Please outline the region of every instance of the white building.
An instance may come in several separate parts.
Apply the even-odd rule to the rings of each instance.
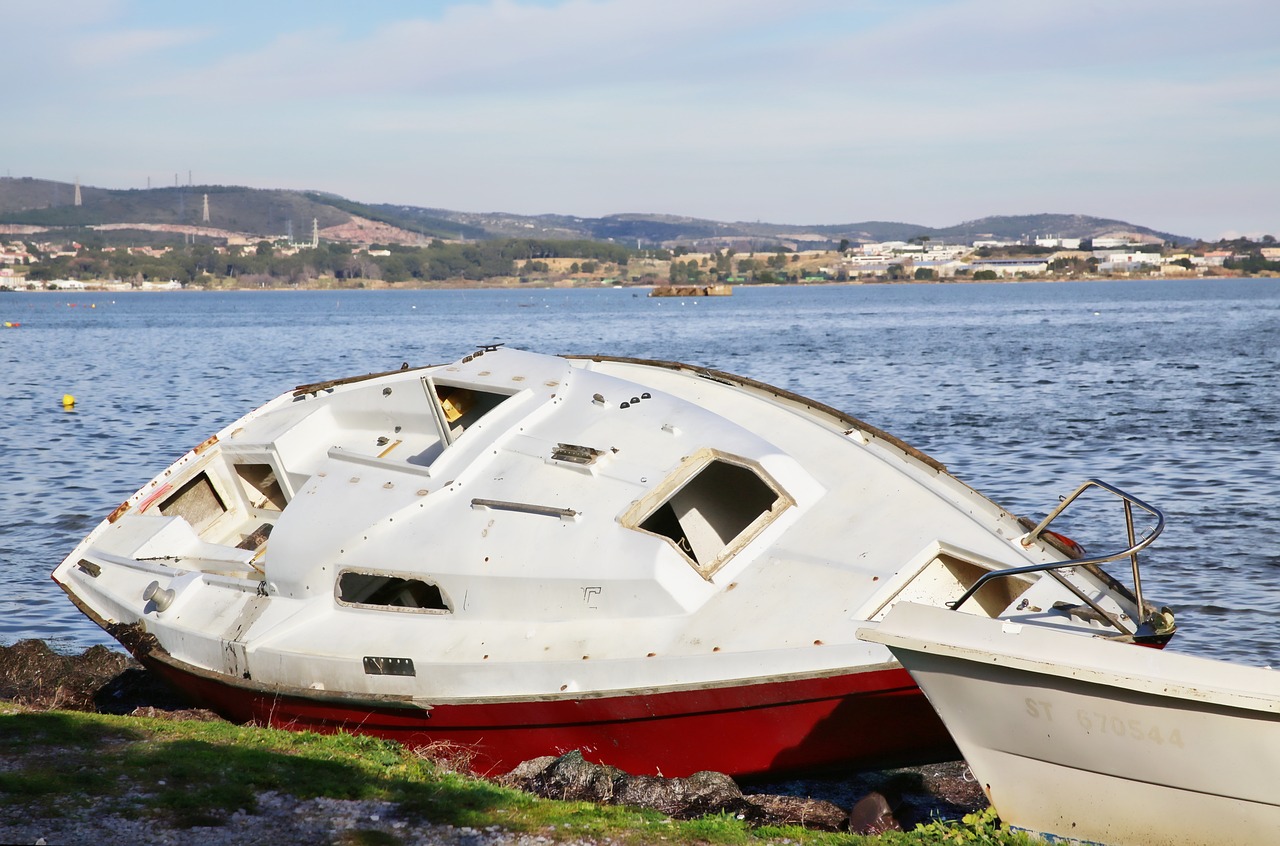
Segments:
[[[1078,238],[1065,238],[1058,236],[1050,237],[1037,237],[1035,240],[1035,245],[1041,247],[1056,248],[1074,250],[1079,248],[1082,239]]]
[[[1147,271],[1160,267],[1164,263],[1164,259],[1159,253],[1129,252],[1105,252],[1095,252],[1099,259],[1098,271],[1104,273]]]
[[[1003,259],[981,259],[971,262],[969,266],[974,272],[986,270],[994,271],[998,277],[1005,278],[1021,276],[1037,276],[1046,273],[1048,269],[1048,258],[1005,258]]]

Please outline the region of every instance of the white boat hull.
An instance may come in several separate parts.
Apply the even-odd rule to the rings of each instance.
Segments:
[[[918,758],[951,748],[941,726],[885,648],[857,640],[856,628],[904,600],[945,604],[975,589],[967,613],[1025,616],[1070,630],[1136,634],[1140,603],[1101,573],[1026,533],[1027,526],[906,444],[833,408],[742,377],[679,364],[603,358],[564,358],[490,348],[449,364],[300,386],[229,424],[163,470],[99,524],[54,572],[54,578],[84,612],[165,677],[231,718],[310,728],[370,731],[414,744],[457,743],[475,750],[477,768],[496,773],[532,756],[580,748],[603,763],[673,776],[712,768],[739,775]],[[1012,569],[1019,574],[979,587],[981,579]]]
[[[1186,846],[1205,844],[1272,842],[1280,826],[1280,677],[1270,670],[1234,665],[905,603],[894,608],[877,627],[860,630],[863,639],[886,644],[916,680],[941,717],[1003,821],[1033,833],[1112,846]]]

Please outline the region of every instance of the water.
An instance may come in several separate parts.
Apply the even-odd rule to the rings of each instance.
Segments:
[[[0,329],[0,567],[7,578],[0,604],[0,643],[39,636],[68,651],[111,641],[77,612],[47,574],[101,518],[163,466],[239,415],[297,384],[397,367],[450,361],[489,341],[543,352],[596,353],[687,361],[749,376],[813,397],[886,429],[944,462],[956,475],[1016,513],[1039,516],[1085,477],[1101,477],[1164,509],[1169,526],[1143,562],[1146,596],[1175,609],[1181,629],[1171,649],[1280,669],[1280,528],[1280,279],[1192,281],[737,289],[730,299],[651,299],[630,290],[418,291],[0,295],[0,321],[22,321],[21,329]],[[78,397],[73,412],[60,407],[64,392]]]

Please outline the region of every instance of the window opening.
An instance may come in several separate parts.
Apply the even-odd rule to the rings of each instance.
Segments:
[[[272,466],[268,464],[235,464],[235,471],[244,484],[251,506],[258,509],[282,511],[287,503],[283,489]]]
[[[882,619],[891,607],[899,602],[913,602],[931,605],[941,605],[955,600],[992,568],[954,555],[943,553],[936,556],[908,581],[883,605],[871,617],[876,620]],[[964,607],[971,612],[979,611],[987,617],[998,617],[1035,583],[1027,576],[989,581],[974,597],[972,603]]]
[[[449,612],[451,608],[438,586],[419,579],[382,574],[344,571],[340,575],[338,581],[338,600],[343,603],[368,607]]]
[[[263,523],[254,530],[245,536],[236,546],[236,548],[250,551],[257,551],[262,545],[266,543],[273,529],[273,524],[269,523]]]
[[[715,458],[709,462],[676,491],[636,524],[637,528],[667,538],[685,555],[704,576],[709,576],[791,502],[751,468]]]
[[[698,564],[698,559],[688,542],[687,538],[672,505],[668,502],[663,504],[638,526],[645,530],[671,539],[681,551]]]
[[[164,516],[176,516],[184,518],[198,533],[202,531],[227,510],[225,506],[206,473],[201,473],[188,481],[160,504],[159,509]]]
[[[435,384],[435,390],[447,423],[454,435],[460,434],[507,399],[509,395],[486,392],[469,388]]]

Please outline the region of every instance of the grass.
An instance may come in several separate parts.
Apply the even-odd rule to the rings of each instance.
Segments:
[[[24,815],[50,819],[89,807],[133,818],[153,818],[179,828],[220,824],[237,811],[255,812],[260,794],[270,791],[298,797],[388,801],[399,804],[401,816],[427,823],[538,834],[554,839],[609,840],[618,844],[756,844],[918,846],[955,843],[1021,844],[1029,841],[1003,831],[990,813],[957,825],[934,824],[907,834],[893,833],[871,838],[778,827],[752,828],[732,815],[721,814],[690,821],[674,821],[657,812],[625,807],[546,800],[454,772],[434,760],[388,741],[348,734],[325,735],[240,726],[222,722],[179,721],[56,711],[36,711],[0,703],[0,808],[20,806]],[[400,839],[382,830],[350,831],[343,841],[348,846],[394,846]]]

